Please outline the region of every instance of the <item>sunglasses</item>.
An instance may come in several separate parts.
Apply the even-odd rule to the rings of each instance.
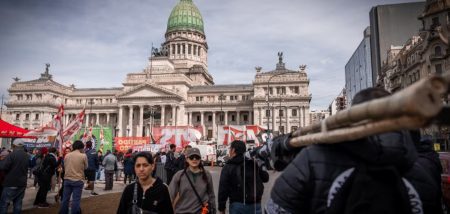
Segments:
[[[191,160],[199,160],[202,158],[196,155],[192,155],[194,156],[187,157]]]

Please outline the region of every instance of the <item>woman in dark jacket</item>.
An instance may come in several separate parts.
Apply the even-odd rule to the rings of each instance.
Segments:
[[[137,213],[165,213],[169,214],[173,213],[173,210],[169,193],[168,188],[162,181],[161,179],[152,177],[151,175],[155,165],[152,156],[149,152],[140,152],[133,157],[135,172],[138,178],[136,182],[129,185],[124,189],[117,212],[118,214]],[[134,208],[137,212],[133,212]]]
[[[38,178],[39,189],[36,195],[35,202],[34,200],[34,205],[36,205],[39,207],[43,208],[47,208],[50,206],[49,205],[46,200],[48,191],[50,190],[51,180],[52,177],[55,173],[57,163],[56,154],[55,156],[56,149],[52,148],[51,149],[51,153],[48,153],[48,149],[44,147],[44,148],[41,149],[41,154],[43,155],[42,166],[42,170]]]
[[[124,166],[124,172],[125,176],[124,179],[124,183],[125,185],[128,177],[129,183],[131,183],[134,172],[134,162],[132,156],[132,151],[130,148],[124,156],[123,164]]]

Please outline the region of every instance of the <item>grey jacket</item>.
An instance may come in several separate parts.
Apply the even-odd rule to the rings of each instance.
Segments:
[[[23,147],[16,147],[6,158],[6,159],[0,162],[0,170],[4,170],[6,173],[5,179],[3,183],[3,187],[26,187],[27,183],[27,178],[29,162],[29,155],[25,152]]]
[[[105,170],[109,170],[110,171],[115,169],[115,164],[117,164],[117,158],[111,153],[107,155],[104,158],[102,163],[105,169]]]
[[[208,202],[209,208],[210,213],[216,213],[216,207],[215,196],[213,188],[213,183],[211,174],[206,169],[207,183],[202,178],[202,174],[197,172],[195,180],[193,174],[188,168],[185,174],[183,169],[179,171],[174,175],[169,187],[169,192],[172,200],[176,200],[175,199],[179,193],[179,198],[176,204],[175,209],[175,213],[199,213],[201,209],[202,205],[199,201],[192,188],[186,176],[188,176],[192,182],[197,192],[201,197],[203,202]]]

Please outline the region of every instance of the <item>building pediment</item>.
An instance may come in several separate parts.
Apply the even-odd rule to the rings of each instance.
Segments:
[[[139,85],[121,93],[117,95],[117,98],[121,99],[126,98],[154,98],[158,97],[165,98],[176,98],[183,99],[181,96],[167,89],[157,85],[153,83],[148,83],[148,82]]]

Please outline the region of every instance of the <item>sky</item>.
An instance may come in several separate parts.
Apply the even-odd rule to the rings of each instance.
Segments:
[[[76,88],[121,87],[127,73],[140,72],[147,66],[152,45],[157,46],[164,42],[164,35],[170,13],[179,0],[42,0],[1,0],[0,8],[0,95],[8,96],[7,90],[13,82],[13,77],[19,77],[23,81],[38,79],[45,69],[45,64],[50,62],[50,73],[55,81],[65,85],[75,84]],[[326,109],[345,85],[345,65],[363,38],[363,31],[369,24],[369,10],[376,5],[410,2],[415,0],[276,0],[193,0],[203,17],[208,48],[208,68],[216,84],[251,84],[254,78],[256,66],[261,66],[263,71],[274,70],[278,59],[277,53],[282,50],[287,69],[298,70],[299,65],[306,64],[312,97],[311,109]]]

